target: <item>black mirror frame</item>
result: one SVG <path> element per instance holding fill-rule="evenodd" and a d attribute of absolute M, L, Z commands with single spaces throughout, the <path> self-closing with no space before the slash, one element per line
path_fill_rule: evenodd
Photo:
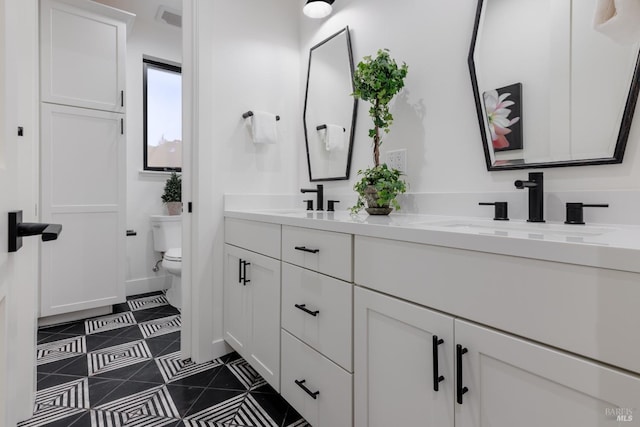
<path fill-rule="evenodd" d="M 530 163 L 495 165 L 491 163 L 490 146 L 486 132 L 485 121 L 477 80 L 474 58 L 474 54 L 482 12 L 484 0 L 478 0 L 473 32 L 468 57 L 468 64 L 480 130 L 487 170 L 493 171 L 544 168 L 574 166 L 583 166 L 622 163 L 640 89 L 640 51 L 637 58 L 634 72 L 625 105 L 613 157 L 578 160 L 559 161 L 539 163 Z"/>
<path fill-rule="evenodd" d="M 303 115 L 303 125 L 305 137 L 305 144 L 307 155 L 307 163 L 310 182 L 326 181 L 349 180 L 355 132 L 355 126 L 357 118 L 357 112 L 358 100 L 354 97 L 351 126 L 349 136 L 349 143 L 346 172 L 344 176 L 324 178 L 313 178 L 311 172 L 311 167 L 309 147 L 309 140 L 307 130 L 306 116 L 307 108 L 309 85 L 309 80 L 311 68 L 311 63 L 313 51 L 343 33 L 346 33 L 347 46 L 351 78 L 351 82 L 352 92 L 354 89 L 353 79 L 354 73 L 354 65 L 351 40 L 350 36 L 349 25 L 315 45 L 310 49 L 308 67 Z"/>

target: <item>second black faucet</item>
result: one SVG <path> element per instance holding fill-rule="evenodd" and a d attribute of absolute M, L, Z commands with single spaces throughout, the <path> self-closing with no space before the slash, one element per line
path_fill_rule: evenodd
<path fill-rule="evenodd" d="M 521 189 L 527 188 L 529 191 L 529 217 L 528 222 L 545 222 L 544 217 L 544 199 L 543 172 L 530 172 L 528 181 L 516 180 L 514 184 L 516 188 Z"/>

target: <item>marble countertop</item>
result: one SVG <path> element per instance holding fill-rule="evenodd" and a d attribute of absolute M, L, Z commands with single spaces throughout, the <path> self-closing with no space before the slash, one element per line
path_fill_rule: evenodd
<path fill-rule="evenodd" d="M 506 221 L 469 217 L 404 214 L 394 213 L 388 216 L 370 216 L 365 213 L 353 215 L 346 211 L 326 212 L 295 210 L 225 210 L 225 217 L 258 221 L 373 237 L 520 257 L 633 272 L 640 272 L 640 226 L 614 224 L 567 225 L 560 223 L 531 223 L 516 220 Z"/>

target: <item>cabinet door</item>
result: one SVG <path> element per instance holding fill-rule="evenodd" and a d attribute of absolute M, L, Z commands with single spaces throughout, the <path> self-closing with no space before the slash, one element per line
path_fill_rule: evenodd
<path fill-rule="evenodd" d="M 126 27 L 124 23 L 106 16 L 53 0 L 41 0 L 41 101 L 46 102 L 124 113 L 124 99 L 126 43 Z"/>
<path fill-rule="evenodd" d="M 456 342 L 468 350 L 462 357 L 462 384 L 469 389 L 463 396 L 463 403 L 455 405 L 456 427 L 529 427 L 552 426 L 575 427 L 596 427 L 620 425 L 640 426 L 640 414 L 637 409 L 640 396 L 640 378 L 598 364 L 578 357 L 463 321 L 455 320 Z"/>
<path fill-rule="evenodd" d="M 453 404 L 453 318 L 403 301 L 361 288 L 356 286 L 354 297 L 354 399 L 355 425 L 361 427 L 416 426 L 433 427 L 452 427 L 454 423 Z M 438 376 L 445 377 L 438 385 L 438 391 L 434 391 L 434 364 L 433 339 L 434 335 L 445 342 L 437 346 Z"/>
<path fill-rule="evenodd" d="M 228 343 L 245 358 L 258 373 L 275 389 L 279 391 L 280 375 L 280 261 L 226 244 L 225 250 L 224 293 L 224 336 Z"/>
<path fill-rule="evenodd" d="M 243 275 L 242 256 L 246 256 L 246 252 L 236 247 L 227 244 L 225 245 L 224 264 L 224 286 L 223 290 L 224 310 L 223 317 L 224 339 L 242 356 L 246 359 L 249 355 L 248 351 L 248 320 L 250 313 L 248 302 L 250 301 L 247 295 L 248 288 L 243 285 L 242 277 Z"/>
<path fill-rule="evenodd" d="M 42 103 L 41 114 L 41 222 L 62 224 L 63 228 L 59 239 L 41 246 L 41 316 L 47 316 L 112 305 L 125 300 L 125 179 L 126 175 L 125 144 L 120 114 Z"/>
<path fill-rule="evenodd" d="M 246 278 L 251 281 L 247 284 L 250 298 L 249 307 L 251 313 L 249 327 L 249 338 L 251 343 L 249 361 L 257 371 L 276 391 L 280 391 L 280 328 L 281 268 L 280 261 L 258 254 L 250 253 L 247 259 L 250 263 L 247 268 Z"/>

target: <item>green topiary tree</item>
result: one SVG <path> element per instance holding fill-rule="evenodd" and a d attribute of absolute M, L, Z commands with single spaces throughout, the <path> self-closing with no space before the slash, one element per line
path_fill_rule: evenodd
<path fill-rule="evenodd" d="M 369 116 L 373 119 L 374 128 L 369 130 L 369 135 L 373 140 L 374 166 L 379 166 L 380 153 L 379 148 L 382 143 L 380 129 L 387 133 L 393 121 L 393 117 L 389 110 L 389 104 L 392 99 L 404 86 L 404 80 L 408 72 L 408 65 L 403 62 L 402 66 L 398 66 L 395 60 L 390 57 L 389 49 L 379 49 L 376 57 L 365 56 L 358 65 L 354 73 L 354 91 L 352 96 L 370 102 Z"/>
<path fill-rule="evenodd" d="M 387 134 L 393 121 L 393 117 L 389 110 L 389 103 L 393 98 L 404 86 L 404 80 L 408 72 L 408 67 L 405 62 L 400 67 L 390 56 L 389 49 L 379 49 L 375 58 L 366 55 L 358 65 L 354 73 L 354 91 L 352 96 L 370 102 L 369 114 L 373 121 L 374 128 L 369 130 L 369 135 L 373 140 L 373 153 L 374 167 L 358 171 L 358 175 L 363 177 L 354 185 L 354 189 L 358 194 L 357 204 L 350 208 L 352 213 L 358 213 L 364 206 L 366 201 L 368 206 L 367 211 L 371 214 L 388 214 L 393 208 L 400 209 L 395 196 L 406 192 L 406 183 L 400 178 L 401 172 L 395 169 L 389 169 L 386 164 L 380 164 L 380 147 L 382 143 L 381 130 Z"/>

